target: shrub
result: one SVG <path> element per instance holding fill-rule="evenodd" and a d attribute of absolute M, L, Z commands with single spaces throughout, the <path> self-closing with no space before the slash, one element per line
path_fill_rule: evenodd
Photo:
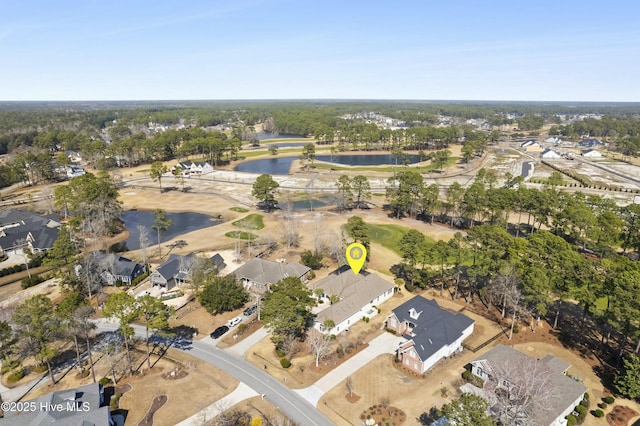
<path fill-rule="evenodd" d="M 314 252 L 310 250 L 305 250 L 301 255 L 301 263 L 306 266 L 313 270 L 317 270 L 323 267 L 322 263 L 323 257 L 322 253 Z"/>
<path fill-rule="evenodd" d="M 281 366 L 286 369 L 287 367 L 288 369 L 291 365 L 291 363 L 289 359 L 285 358 L 281 358 L 280 361 Z"/>
<path fill-rule="evenodd" d="M 144 273 L 137 277 L 131 282 L 131 286 L 134 287 L 141 282 L 149 275 L 148 272 L 144 272 Z"/>
<path fill-rule="evenodd" d="M 604 402 L 602 402 L 598 404 L 598 407 L 602 409 L 603 409 L 607 408 L 608 404 Z"/>
<path fill-rule="evenodd" d="M 3 363 L 2 367 L 0 371 L 0 374 L 4 374 L 13 369 L 18 367 L 20 364 L 19 362 L 15 360 L 11 360 L 11 361 Z"/>
<path fill-rule="evenodd" d="M 40 365 L 33 367 L 33 371 L 37 372 L 38 373 L 42 373 L 48 370 L 47 365 L 43 364 L 44 365 Z"/>
<path fill-rule="evenodd" d="M 107 377 L 104 377 L 100 379 L 99 382 L 101 384 L 104 386 L 111 383 L 111 379 Z"/>
<path fill-rule="evenodd" d="M 286 356 L 286 354 L 282 349 L 278 348 L 276 348 L 276 353 L 279 358 L 282 358 Z"/>
<path fill-rule="evenodd" d="M 588 399 L 584 398 L 586 399 L 584 399 L 580 402 L 580 406 L 586 407 L 587 408 L 589 407 L 589 403 Z"/>
<path fill-rule="evenodd" d="M 32 287 L 45 281 L 45 278 L 37 274 L 35 274 L 30 277 L 26 277 L 22 279 L 21 283 L 21 287 L 24 289 Z"/>
<path fill-rule="evenodd" d="M 395 335 L 397 334 L 396 331 L 390 328 L 386 327 L 385 330 L 386 331 L 390 333 Z"/>
<path fill-rule="evenodd" d="M 241 335 L 245 333 L 248 327 L 247 324 L 243 323 L 242 323 L 238 326 L 237 330 L 237 334 Z"/>
<path fill-rule="evenodd" d="M 591 412 L 593 416 L 600 418 L 604 417 L 604 412 L 602 410 L 598 409 Z"/>
<path fill-rule="evenodd" d="M 336 340 L 336 336 L 335 334 L 331 334 L 329 337 L 329 338 L 331 341 L 335 341 Z"/>
<path fill-rule="evenodd" d="M 20 368 L 10 373 L 7 377 L 7 381 L 12 383 L 18 381 L 24 377 L 24 368 Z"/>
<path fill-rule="evenodd" d="M 110 409 L 113 410 L 117 410 L 119 407 L 119 399 L 121 398 L 122 394 L 121 392 L 116 392 L 111 398 L 110 405 Z"/>
<path fill-rule="evenodd" d="M 607 396 L 602 398 L 602 401 L 608 404 L 610 404 L 614 403 L 615 399 L 615 398 L 611 396 Z"/>
<path fill-rule="evenodd" d="M 567 422 L 567 426 L 573 426 L 577 424 L 577 418 L 571 414 L 566 417 Z"/>
<path fill-rule="evenodd" d="M 584 396 L 584 400 L 588 400 L 587 401 L 590 399 L 590 395 L 587 393 L 585 393 Z"/>
<path fill-rule="evenodd" d="M 576 417 L 580 420 L 584 419 L 588 410 L 587 409 L 587 408 L 581 405 L 578 405 L 575 409 L 575 411 L 579 413 L 578 417 Z"/>

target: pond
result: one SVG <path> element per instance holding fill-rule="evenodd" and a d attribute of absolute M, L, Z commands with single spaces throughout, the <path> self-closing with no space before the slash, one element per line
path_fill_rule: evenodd
<path fill-rule="evenodd" d="M 235 167 L 235 171 L 264 174 L 279 175 L 288 174 L 291 167 L 292 162 L 299 158 L 291 156 L 289 157 L 276 157 L 249 161 L 239 164 Z M 331 162 L 336 164 L 358 166 L 392 165 L 396 163 L 393 155 L 389 154 L 349 154 L 347 155 L 337 155 L 333 156 L 327 155 L 317 155 L 316 160 L 320 161 Z M 420 161 L 419 155 L 406 155 L 410 165 Z"/>
<path fill-rule="evenodd" d="M 261 132 L 257 133 L 257 140 L 273 139 L 287 139 L 304 138 L 304 136 L 299 134 L 275 134 L 275 135 L 271 132 Z"/>
<path fill-rule="evenodd" d="M 157 232 L 151 229 L 155 219 L 155 215 L 151 211 L 133 210 L 123 212 L 122 219 L 130 235 L 120 251 L 136 250 L 140 248 L 139 233 L 138 225 L 143 225 L 147 228 L 150 247 L 157 243 Z M 208 215 L 190 212 L 181 212 L 177 213 L 167 212 L 166 214 L 173 222 L 172 226 L 161 234 L 161 242 L 165 242 L 179 235 L 218 224 L 221 222 Z"/>

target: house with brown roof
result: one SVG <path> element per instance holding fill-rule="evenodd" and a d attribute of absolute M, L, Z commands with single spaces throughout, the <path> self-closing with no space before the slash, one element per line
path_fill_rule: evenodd
<path fill-rule="evenodd" d="M 524 389 L 536 392 L 542 390 L 549 393 L 551 397 L 545 399 L 543 404 L 532 404 L 521 409 L 523 424 L 534 424 L 542 426 L 565 426 L 567 422 L 566 418 L 583 399 L 587 389 L 583 384 L 567 375 L 570 364 L 555 356 L 549 355 L 537 360 L 511 347 L 499 344 L 474 360 L 470 363 L 472 373 L 482 379 L 485 384 L 481 392 L 486 399 L 492 404 L 492 412 L 501 411 L 495 408 L 497 400 L 496 394 L 500 392 L 508 392 L 508 399 L 510 406 L 512 400 L 518 399 L 511 393 L 516 393 L 518 384 L 509 382 L 505 377 L 504 371 L 516 371 L 515 376 L 525 368 L 537 377 L 545 376 L 545 381 L 539 386 L 545 389 Z M 536 387 L 529 380 L 528 387 Z"/>
<path fill-rule="evenodd" d="M 441 359 L 462 351 L 462 342 L 473 333 L 475 321 L 459 313 L 453 313 L 441 308 L 435 300 L 425 298 L 421 296 L 416 296 L 393 310 L 391 315 L 387 318 L 386 326 L 407 339 L 398 347 L 397 354 L 403 365 L 419 374 L 423 374 L 437 363 Z"/>
<path fill-rule="evenodd" d="M 324 278 L 313 283 L 308 287 L 313 291 L 321 289 L 322 293 L 314 296 L 328 306 L 316 314 L 314 327 L 325 334 L 338 334 L 348 329 L 351 325 L 365 317 L 370 318 L 378 314 L 377 306 L 393 296 L 394 284 L 374 272 L 362 271 L 357 275 L 353 273 L 349 267 L 344 267 Z M 335 325 L 330 328 L 324 326 L 325 320 L 332 320 Z M 336 300 L 331 304 L 332 295 Z"/>

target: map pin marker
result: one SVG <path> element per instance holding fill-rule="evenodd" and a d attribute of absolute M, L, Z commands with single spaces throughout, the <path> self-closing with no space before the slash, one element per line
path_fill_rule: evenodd
<path fill-rule="evenodd" d="M 363 266 L 366 259 L 366 248 L 362 244 L 358 243 L 352 243 L 347 247 L 346 252 L 346 257 L 348 263 L 355 275 L 358 275 Z"/>

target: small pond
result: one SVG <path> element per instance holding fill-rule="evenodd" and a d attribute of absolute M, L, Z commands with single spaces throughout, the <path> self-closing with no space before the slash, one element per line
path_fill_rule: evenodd
<path fill-rule="evenodd" d="M 125 244 L 125 246 L 120 248 L 120 251 L 135 250 L 140 248 L 139 233 L 138 225 L 146 226 L 148 233 L 150 247 L 157 243 L 157 232 L 151 228 L 155 220 L 155 216 L 152 211 L 132 210 L 123 212 L 122 219 L 130 235 Z M 179 235 L 218 224 L 221 222 L 208 215 L 190 212 L 181 212 L 177 213 L 167 212 L 166 216 L 173 221 L 172 226 L 161 234 L 161 242 L 167 241 Z"/>
<path fill-rule="evenodd" d="M 239 164 L 235 167 L 235 171 L 264 174 L 279 175 L 288 174 L 291 167 L 292 162 L 298 159 L 298 157 L 288 156 L 290 157 L 278 157 L 253 160 Z M 318 155 L 316 158 L 317 161 L 331 162 L 336 164 L 358 166 L 392 165 L 396 163 L 393 155 L 389 154 L 383 154 L 379 155 L 371 154 L 349 154 L 347 155 L 337 155 L 333 156 L 327 155 Z M 409 163 L 413 164 L 420 161 L 419 155 L 407 155 Z"/>
<path fill-rule="evenodd" d="M 261 132 L 257 133 L 257 140 L 273 139 L 287 139 L 304 138 L 304 136 L 299 134 L 277 134 L 275 135 L 271 132 Z"/>

